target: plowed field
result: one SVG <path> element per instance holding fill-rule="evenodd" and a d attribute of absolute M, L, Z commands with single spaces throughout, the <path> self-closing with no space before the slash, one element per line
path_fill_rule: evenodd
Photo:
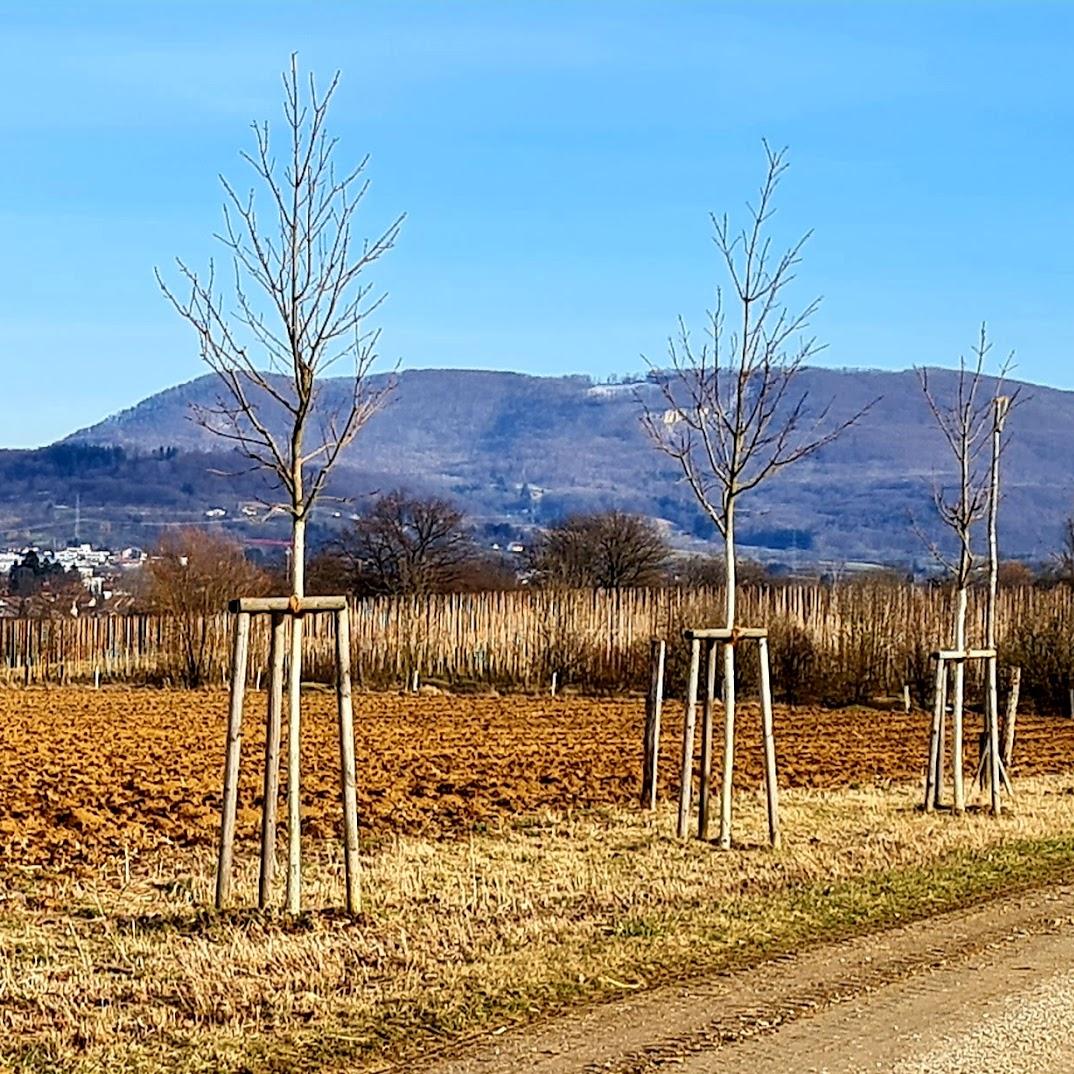
<path fill-rule="evenodd" d="M 0 865 L 87 865 L 165 845 L 209 845 L 216 839 L 227 701 L 224 692 L 65 689 L 0 691 Z M 364 694 L 355 696 L 359 807 L 364 831 L 452 835 L 507 815 L 633 801 L 638 789 L 643 704 L 640 699 L 533 698 Z M 917 778 L 924 767 L 927 717 L 856 709 L 836 711 L 780 708 L 775 716 L 781 785 L 821 787 Z M 304 830 L 313 838 L 335 834 L 338 814 L 338 757 L 333 694 L 317 691 L 304 697 Z M 1063 771 L 1074 757 L 1074 721 L 1023 716 L 1020 720 L 1015 775 Z M 259 813 L 264 694 L 253 694 L 247 704 L 239 814 L 240 837 L 255 836 Z M 739 787 L 757 786 L 761 775 L 757 712 L 749 708 L 740 718 Z M 665 716 L 660 791 L 675 792 L 681 705 L 670 701 Z M 971 717 L 967 741 L 976 736 L 977 720 Z"/>

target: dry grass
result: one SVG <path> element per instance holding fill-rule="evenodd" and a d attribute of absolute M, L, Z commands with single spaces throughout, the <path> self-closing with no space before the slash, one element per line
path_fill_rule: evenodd
<path fill-rule="evenodd" d="M 306 1067 L 377 1068 L 389 1056 L 425 1051 L 445 1039 L 547 1011 L 569 1001 L 640 988 L 671 974 L 756 958 L 765 952 L 949 905 L 1003 883 L 1023 883 L 1074 863 L 1074 796 L 1069 778 L 1049 777 L 1021 782 L 1016 808 L 998 823 L 985 816 L 924 816 L 915 812 L 916 788 L 787 792 L 784 803 L 785 850 L 763 850 L 764 815 L 754 794 L 738 800 L 744 846 L 730 855 L 672 839 L 670 811 L 651 818 L 624 810 L 536 816 L 448 844 L 405 837 L 384 845 L 364 861 L 365 916 L 353 923 L 330 911 L 342 893 L 339 862 L 327 848 L 309 869 L 308 897 L 317 909 L 297 921 L 245 912 L 207 913 L 213 862 L 204 850 L 177 851 L 127 878 L 120 860 L 87 879 L 28 869 L 0 899 L 0 1063 L 15 1071 L 276 1071 Z M 251 904 L 255 877 L 244 859 L 236 899 Z"/>

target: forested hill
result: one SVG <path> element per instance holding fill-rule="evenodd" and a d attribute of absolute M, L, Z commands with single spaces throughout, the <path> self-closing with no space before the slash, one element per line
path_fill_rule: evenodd
<path fill-rule="evenodd" d="M 505 372 L 419 370 L 400 373 L 389 406 L 372 420 L 342 460 L 332 492 L 357 498 L 341 514 L 360 508 L 363 493 L 397 486 L 452 497 L 480 524 L 502 523 L 525 528 L 574 511 L 614 506 L 668 519 L 682 536 L 707 537 L 710 531 L 668 460 L 653 449 L 639 424 L 640 399 L 660 409 L 659 389 L 650 383 L 598 385 L 583 377 L 540 378 Z M 913 526 L 933 527 L 932 487 L 951 476 L 952 465 L 928 414 L 915 373 L 810 369 L 799 380 L 815 413 L 828 405 L 834 423 L 878 399 L 865 418 L 838 441 L 744 500 L 741 523 L 747 552 L 793 560 L 905 561 L 922 555 Z M 77 499 L 82 536 L 148 543 L 163 523 L 204 520 L 206 510 L 224 510 L 215 524 L 240 526 L 247 535 L 268 531 L 247 505 L 266 489 L 189 417 L 191 404 L 212 405 L 219 393 L 213 376 L 167 390 L 37 452 L 0 451 L 0 523 L 8 539 L 20 532 L 69 538 Z M 1028 385 L 1012 418 L 1002 529 L 1007 553 L 1028 558 L 1044 558 L 1058 545 L 1063 518 L 1074 508 L 1074 464 L 1067 449 L 1074 420 L 1074 393 Z M 935 371 L 932 381 L 939 395 L 954 388 L 954 373 Z M 323 387 L 326 406 L 347 389 L 345 380 L 328 380 Z M 334 503 L 322 513 L 322 524 L 333 524 Z"/>

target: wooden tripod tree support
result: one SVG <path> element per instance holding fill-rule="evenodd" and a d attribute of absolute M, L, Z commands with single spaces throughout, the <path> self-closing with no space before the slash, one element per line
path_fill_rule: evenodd
<path fill-rule="evenodd" d="M 706 686 L 702 709 L 701 754 L 698 806 L 698 839 L 709 839 L 713 724 L 717 647 L 732 648 L 746 640 L 757 641 L 760 661 L 762 731 L 769 840 L 772 847 L 777 848 L 781 845 L 778 812 L 778 796 L 767 629 L 761 628 L 733 628 L 683 630 L 683 637 L 690 645 L 691 658 L 686 698 L 677 833 L 680 838 L 686 838 L 693 797 L 693 760 L 698 691 L 702 654 L 704 648 L 706 671 Z M 724 682 L 724 703 L 725 719 L 720 807 L 720 848 L 730 850 L 732 823 L 732 785 L 735 739 L 734 714 L 734 683 L 731 679 Z"/>
<path fill-rule="evenodd" d="M 646 700 L 646 716 L 643 745 L 643 756 L 640 804 L 643 809 L 655 810 L 657 802 L 657 790 L 666 647 L 664 639 L 652 638 L 650 645 L 650 685 Z"/>
<path fill-rule="evenodd" d="M 1001 783 L 1011 795 L 1013 791 L 1000 752 L 997 674 L 997 651 L 993 649 L 938 650 L 930 655 L 936 663 L 933 715 L 925 787 L 924 810 L 929 813 L 942 805 L 948 666 L 976 659 L 986 663 L 986 688 L 985 721 L 987 729 L 983 738 L 978 773 L 980 785 L 989 787 L 992 814 L 999 816 L 1002 809 L 1000 794 Z M 952 773 L 953 807 L 956 812 L 964 812 L 966 803 L 963 754 L 963 714 L 956 701 L 952 724 Z"/>
<path fill-rule="evenodd" d="M 298 729 L 297 710 L 300 703 L 302 619 L 308 613 L 331 613 L 335 617 L 337 660 L 337 698 L 341 767 L 341 791 L 347 912 L 357 915 L 361 908 L 356 777 L 350 659 L 350 621 L 346 597 L 241 598 L 230 602 L 229 609 L 235 617 L 221 828 L 215 898 L 217 910 L 223 909 L 230 896 L 236 818 L 242 715 L 248 663 L 251 616 L 265 613 L 271 617 L 270 668 L 266 729 L 258 905 L 263 910 L 270 901 L 275 868 L 275 844 L 283 697 L 284 659 L 287 619 L 292 622 L 292 655 L 289 698 L 292 711 L 291 729 Z M 297 733 L 292 735 L 288 745 L 288 866 L 287 909 L 294 914 L 301 911 L 300 881 L 301 858 L 299 744 Z"/>

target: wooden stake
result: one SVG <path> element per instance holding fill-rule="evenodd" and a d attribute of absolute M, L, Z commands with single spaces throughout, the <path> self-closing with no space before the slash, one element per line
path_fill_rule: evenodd
<path fill-rule="evenodd" d="M 707 841 L 710 837 L 709 832 L 710 822 L 710 792 L 712 765 L 713 715 L 717 664 L 717 642 L 708 640 L 705 647 L 706 657 L 706 688 L 703 701 L 699 793 L 698 838 Z"/>
<path fill-rule="evenodd" d="M 724 643 L 724 671 L 723 675 L 725 719 L 723 765 L 721 792 L 721 811 L 719 844 L 721 849 L 729 850 L 731 846 L 732 808 L 732 788 L 735 736 L 735 648 L 732 642 Z"/>
<path fill-rule="evenodd" d="M 770 671 L 768 639 L 763 637 L 759 642 L 762 708 L 762 724 L 764 755 L 766 799 L 770 844 L 773 848 L 779 848 L 781 844 L 778 810 L 778 786 L 774 740 L 774 725 Z"/>
<path fill-rule="evenodd" d="M 361 912 L 360 861 L 359 856 L 358 813 L 356 793 L 356 769 L 351 684 L 351 657 L 349 612 L 345 609 L 337 613 L 337 692 L 341 762 L 341 801 L 343 813 L 344 852 L 346 887 L 346 904 L 348 913 L 355 915 Z"/>
<path fill-rule="evenodd" d="M 270 902 L 275 869 L 275 846 L 278 806 L 280 749 L 283 701 L 283 668 L 286 645 L 286 619 L 283 613 L 271 613 L 271 625 L 269 659 L 270 670 L 265 742 L 260 866 L 258 904 L 264 910 Z"/>
<path fill-rule="evenodd" d="M 1000 794 L 1000 762 L 997 657 L 992 657 L 987 662 L 988 688 L 987 707 L 988 735 L 988 776 L 991 798 L 991 810 L 994 816 L 1000 816 L 1002 808 Z"/>
<path fill-rule="evenodd" d="M 999 570 L 998 520 L 1000 482 L 1000 468 L 1003 428 L 1011 406 L 1011 398 L 997 395 L 993 400 L 993 422 L 990 467 L 990 486 L 988 512 L 989 546 L 989 585 L 986 609 L 986 624 L 985 639 L 986 647 L 995 650 L 997 643 L 997 617 Z M 981 772 L 982 785 L 986 778 L 990 788 L 992 814 L 997 816 L 1001 813 L 1000 783 L 1001 774 L 1006 782 L 1006 774 L 1000 754 L 999 728 L 998 659 L 994 651 L 987 663 L 986 733 L 987 737 L 987 773 Z"/>
<path fill-rule="evenodd" d="M 301 692 L 303 619 L 299 614 L 292 617 L 289 691 L 288 734 L 288 843 L 287 908 L 290 913 L 297 914 L 301 912 L 301 804 L 300 771 Z"/>
<path fill-rule="evenodd" d="M 999 773 L 1001 782 L 1004 789 L 1008 795 L 1013 798 L 1015 793 L 1006 769 L 1001 760 L 999 767 Z"/>
<path fill-rule="evenodd" d="M 677 827 L 678 838 L 686 838 L 692 802 L 693 753 L 696 719 L 696 706 L 698 686 L 700 655 L 700 641 L 696 638 L 690 641 L 691 653 L 684 722 L 679 805 Z"/>
<path fill-rule="evenodd" d="M 905 713 L 909 714 L 912 710 L 911 693 L 909 684 L 904 684 L 903 689 L 903 708 Z"/>
<path fill-rule="evenodd" d="M 949 667 L 944 660 L 944 670 L 941 682 L 941 700 L 939 734 L 936 771 L 935 776 L 935 794 L 934 803 L 937 808 L 942 805 L 944 795 L 947 713 L 948 705 Z"/>
<path fill-rule="evenodd" d="M 933 715 L 930 739 L 929 757 L 926 775 L 924 806 L 925 812 L 931 812 L 938 803 L 937 794 L 937 783 L 941 756 L 944 697 L 945 660 L 938 658 L 936 662 L 936 672 L 934 688 Z"/>
<path fill-rule="evenodd" d="M 956 813 L 965 812 L 965 798 L 963 744 L 963 726 L 965 695 L 965 665 L 962 660 L 955 663 L 954 700 L 952 718 L 952 760 L 953 808 Z"/>
<path fill-rule="evenodd" d="M 557 693 L 558 677 L 558 672 L 553 671 L 551 676 L 550 691 L 550 696 L 555 697 Z"/>
<path fill-rule="evenodd" d="M 249 644 L 250 618 L 249 614 L 239 614 L 235 619 L 232 661 L 232 672 L 225 763 L 220 843 L 216 883 L 215 902 L 217 910 L 222 910 L 230 895 L 233 854 L 237 808 L 238 776 L 241 742 L 241 724 Z"/>
<path fill-rule="evenodd" d="M 665 640 L 653 638 L 651 642 L 650 651 L 651 680 L 646 702 L 646 718 L 643 748 L 643 765 L 641 795 L 641 806 L 650 810 L 656 809 L 664 670 L 666 654 Z"/>
<path fill-rule="evenodd" d="M 1021 667 L 1015 667 L 1012 671 L 1010 690 L 1008 698 L 1004 731 L 1002 754 L 1003 767 L 1009 770 L 1012 760 L 1015 737 L 1015 729 L 1020 692 L 1021 674 Z"/>

